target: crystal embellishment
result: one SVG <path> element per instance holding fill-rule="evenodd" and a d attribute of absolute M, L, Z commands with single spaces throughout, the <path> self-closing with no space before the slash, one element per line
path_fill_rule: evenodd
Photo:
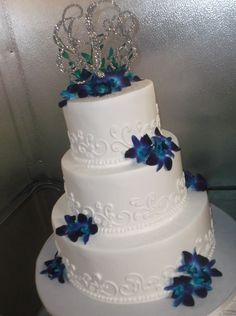
<path fill-rule="evenodd" d="M 114 68 L 114 61 L 126 69 L 129 70 L 132 63 L 137 55 L 137 49 L 135 43 L 135 37 L 138 27 L 138 21 L 134 14 L 127 10 L 123 11 L 113 0 L 100 0 L 89 5 L 86 14 L 80 5 L 76 4 L 71 4 L 64 9 L 61 20 L 55 25 L 53 36 L 54 41 L 59 49 L 57 60 L 57 65 L 61 71 L 73 75 L 84 70 L 101 78 L 105 76 L 105 70 L 103 70 L 103 64 L 110 68 Z M 84 25 L 88 34 L 88 38 L 82 41 L 82 37 Z M 109 54 L 112 46 L 112 56 Z M 90 78 L 86 78 L 88 81 Z"/>

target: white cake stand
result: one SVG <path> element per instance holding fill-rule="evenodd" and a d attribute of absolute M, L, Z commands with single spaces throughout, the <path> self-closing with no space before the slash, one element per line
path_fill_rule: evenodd
<path fill-rule="evenodd" d="M 180 306 L 177 308 L 172 307 L 172 299 L 164 299 L 159 301 L 134 305 L 117 305 L 95 301 L 85 296 L 76 289 L 70 283 L 61 284 L 56 280 L 51 281 L 44 275 L 40 274 L 44 267 L 44 261 L 49 260 L 54 257 L 56 250 L 53 236 L 50 237 L 43 247 L 38 257 L 36 265 L 36 284 L 38 292 L 42 302 L 49 313 L 53 316 L 150 316 L 225 316 L 236 315 L 236 304 L 231 304 L 235 299 L 236 293 L 236 223 L 232 218 L 216 207 L 212 205 L 216 237 L 216 250 L 214 257 L 216 260 L 216 267 L 223 272 L 223 277 L 219 278 L 213 278 L 213 291 L 210 291 L 206 299 L 196 298 L 194 307 L 188 307 Z"/>

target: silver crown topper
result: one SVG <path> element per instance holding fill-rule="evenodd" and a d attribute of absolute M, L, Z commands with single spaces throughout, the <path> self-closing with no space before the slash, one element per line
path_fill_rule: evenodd
<path fill-rule="evenodd" d="M 107 69 L 116 69 L 119 67 L 124 67 L 129 70 L 131 64 L 137 56 L 137 49 L 134 42 L 138 27 L 138 21 L 134 14 L 129 11 L 122 11 L 118 5 L 112 0 L 100 0 L 89 5 L 85 15 L 83 9 L 79 4 L 72 4 L 66 7 L 63 12 L 62 18 L 55 27 L 53 37 L 56 44 L 59 48 L 57 59 L 57 65 L 62 72 L 69 73 L 71 76 L 77 72 L 84 69 L 100 77 L 104 77 L 104 74 Z M 88 34 L 88 38 L 82 42 L 81 38 L 85 30 Z M 73 16 L 69 15 L 74 12 Z"/>

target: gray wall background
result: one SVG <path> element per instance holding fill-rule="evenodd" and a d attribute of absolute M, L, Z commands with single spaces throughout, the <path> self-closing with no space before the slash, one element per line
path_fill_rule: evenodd
<path fill-rule="evenodd" d="M 236 151 L 235 105 L 236 97 L 235 85 L 236 79 L 236 0 L 230 0 L 175 0 L 131 0 L 125 1 L 117 0 L 118 4 L 135 12 L 140 20 L 140 31 L 138 40 L 141 53 L 134 70 L 144 78 L 151 78 L 154 82 L 161 115 L 162 126 L 178 135 L 181 145 L 184 168 L 201 173 L 207 178 L 211 186 L 223 185 L 228 186 L 236 184 L 236 169 L 235 165 Z M 62 9 L 72 1 L 66 0 L 53 0 L 49 1 L 35 0 L 0 0 L 0 152 L 0 218 L 6 215 L 7 207 L 14 197 L 30 182 L 44 178 L 61 179 L 60 160 L 63 154 L 69 147 L 63 115 L 57 105 L 60 91 L 67 85 L 67 79 L 57 68 L 55 64 L 57 49 L 52 40 L 52 32 L 54 25 L 61 17 Z M 80 0 L 80 4 L 87 5 L 88 1 Z"/>

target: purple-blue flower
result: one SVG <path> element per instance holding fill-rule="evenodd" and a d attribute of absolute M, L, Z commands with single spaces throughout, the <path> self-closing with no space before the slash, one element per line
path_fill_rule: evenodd
<path fill-rule="evenodd" d="M 207 190 L 207 182 L 205 178 L 201 175 L 200 174 L 192 175 L 189 171 L 185 171 L 185 179 L 186 187 L 196 191 L 203 191 Z"/>
<path fill-rule="evenodd" d="M 67 89 L 68 90 L 63 90 L 60 95 L 63 97 L 63 100 L 59 102 L 59 107 L 63 107 L 67 104 L 67 100 L 72 100 L 76 99 L 77 95 L 76 93 L 72 92 L 71 92 Z"/>
<path fill-rule="evenodd" d="M 46 261 L 43 263 L 46 265 L 46 269 L 42 270 L 41 273 L 42 274 L 47 274 L 50 280 L 57 278 L 60 283 L 64 283 L 65 281 L 64 276 L 65 270 L 65 266 L 62 261 L 62 259 L 59 255 L 58 257 L 56 252 L 54 259 Z"/>
<path fill-rule="evenodd" d="M 116 70 L 112 69 L 109 65 L 108 68 L 106 72 L 105 73 L 105 77 L 110 84 L 113 92 L 121 91 L 122 89 L 131 85 L 131 82 L 136 81 L 134 76 L 130 76 L 130 74 L 131 73 L 127 72 L 127 69 L 123 67 L 123 68 Z M 138 81 L 142 80 L 141 79 L 137 77 L 140 80 L 136 80 Z"/>
<path fill-rule="evenodd" d="M 157 127 L 155 130 L 155 136 L 152 137 L 153 147 L 153 148 L 146 162 L 147 165 L 157 165 L 157 171 L 161 169 L 163 165 L 166 170 L 171 170 L 172 166 L 172 159 L 175 156 L 173 152 L 177 152 L 181 149 L 173 142 L 171 137 L 166 137 L 160 133 L 159 129 Z"/>
<path fill-rule="evenodd" d="M 88 71 L 87 69 L 76 69 L 73 73 L 74 79 L 69 85 L 66 90 L 62 92 L 63 100 L 59 104 L 60 107 L 66 106 L 68 100 L 72 100 L 76 97 L 83 98 L 91 96 L 95 97 L 99 96 L 101 97 L 108 94 L 115 92 L 121 91 L 125 87 L 130 86 L 132 82 L 140 81 L 141 80 L 138 76 L 133 73 L 129 71 L 127 65 L 124 65 L 120 62 L 115 53 L 115 51 L 112 47 L 108 49 L 107 55 L 102 58 L 99 69 L 103 76 L 98 76 L 96 73 Z M 71 59 L 70 52 L 64 49 L 62 56 L 67 60 L 69 68 L 73 69 L 75 62 Z M 93 57 L 91 53 L 86 52 L 82 52 L 81 54 L 87 65 L 93 65 Z M 132 58 L 132 55 L 128 56 L 129 60 Z"/>
<path fill-rule="evenodd" d="M 177 306 L 182 303 L 183 305 L 190 306 L 194 306 L 194 301 L 192 296 L 195 295 L 201 298 L 205 298 L 210 290 L 212 290 L 212 277 L 218 277 L 223 275 L 220 271 L 213 267 L 215 263 L 215 260 L 211 260 L 201 255 L 197 254 L 196 249 L 192 254 L 186 251 L 182 251 L 183 257 L 183 263 L 177 270 L 178 272 L 182 272 L 185 274 L 180 276 L 173 279 L 173 284 L 170 285 L 164 288 L 165 290 L 172 291 L 172 298 L 174 298 L 174 306 Z"/>
<path fill-rule="evenodd" d="M 152 149 L 152 142 L 150 138 L 146 133 L 140 140 L 135 136 L 133 135 L 132 137 L 133 147 L 129 149 L 125 152 L 125 158 L 136 158 L 136 159 L 138 163 L 142 162 L 145 163 L 150 154 L 150 153 Z"/>
<path fill-rule="evenodd" d="M 199 297 L 201 298 L 205 298 L 210 290 L 212 290 L 212 282 L 211 277 L 207 274 L 204 273 L 200 274 L 192 275 L 192 277 L 191 284 L 193 285 L 194 293 L 195 294 Z"/>
<path fill-rule="evenodd" d="M 89 84 L 77 84 L 78 86 L 77 96 L 80 98 L 85 98 L 91 95 L 92 91 L 93 91 L 93 87 Z"/>
<path fill-rule="evenodd" d="M 157 165 L 157 172 L 164 166 L 166 170 L 171 170 L 172 166 L 172 160 L 175 156 L 173 152 L 179 151 L 181 149 L 173 142 L 171 137 L 166 137 L 160 133 L 159 129 L 157 127 L 155 130 L 155 136 L 150 138 L 147 134 L 143 136 L 140 140 L 134 135 L 132 137 L 133 147 L 126 151 L 125 158 L 135 158 L 139 164 L 141 162 L 151 166 Z"/>
<path fill-rule="evenodd" d="M 93 92 L 94 96 L 99 96 L 101 97 L 105 95 L 110 94 L 112 93 L 112 89 L 111 84 L 110 82 L 98 82 L 100 81 L 96 82 L 93 86 Z"/>
<path fill-rule="evenodd" d="M 172 295 L 171 296 L 174 300 L 173 305 L 176 307 L 182 304 L 186 306 L 193 306 L 194 304 L 193 294 L 194 288 L 192 284 L 191 283 L 191 277 L 187 276 L 179 276 L 181 277 L 176 277 L 173 279 L 173 283 L 170 285 L 165 287 L 164 290 L 168 291 L 172 291 Z"/>
<path fill-rule="evenodd" d="M 137 76 L 127 71 L 128 70 L 124 67 L 112 69 L 109 65 L 104 71 L 104 77 L 101 78 L 94 74 L 84 69 L 82 71 L 78 71 L 75 75 L 75 80 L 70 83 L 66 90 L 62 91 L 61 95 L 63 99 L 59 104 L 60 108 L 66 105 L 68 100 L 73 100 L 78 97 L 79 98 L 83 98 L 91 96 L 95 97 L 99 96 L 101 97 L 105 95 L 120 91 L 125 87 L 130 86 L 132 82 L 140 81 L 141 79 Z"/>
<path fill-rule="evenodd" d="M 71 241 L 76 242 L 80 236 L 81 238 L 82 236 L 84 244 L 88 242 L 90 235 L 92 235 L 96 234 L 98 230 L 98 226 L 94 223 L 92 217 L 87 217 L 87 216 L 83 214 L 79 214 L 76 219 L 76 216 L 65 215 L 65 219 L 66 225 L 59 226 L 56 230 L 56 234 L 60 236 L 68 236 L 68 237 Z"/>
<path fill-rule="evenodd" d="M 193 254 L 190 253 L 186 251 L 183 251 L 183 264 L 178 268 L 178 272 L 182 272 L 187 273 L 192 276 L 196 276 L 201 277 L 201 276 L 208 277 L 211 279 L 211 277 L 218 277 L 223 276 L 221 272 L 215 268 L 213 268 L 216 262 L 215 260 L 209 260 L 208 258 L 196 253 L 196 250 L 194 250 Z"/>

